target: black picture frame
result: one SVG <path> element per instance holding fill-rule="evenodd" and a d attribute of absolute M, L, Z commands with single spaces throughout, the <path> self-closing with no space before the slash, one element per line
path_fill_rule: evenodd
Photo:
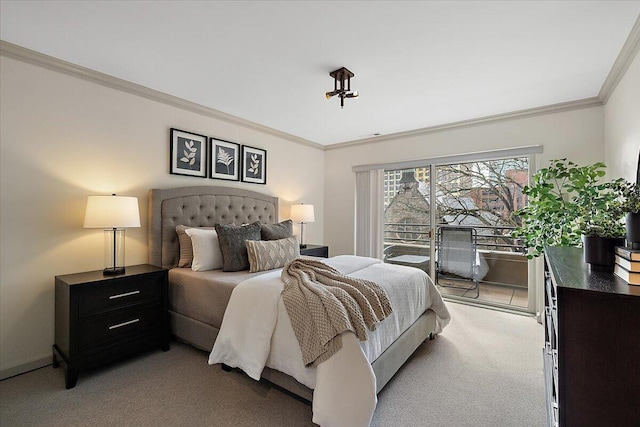
<path fill-rule="evenodd" d="M 209 138 L 210 144 L 209 150 L 210 156 L 210 172 L 209 177 L 213 179 L 217 179 L 235 181 L 240 181 L 241 148 L 240 144 L 211 137 Z"/>
<path fill-rule="evenodd" d="M 208 174 L 208 137 L 206 136 L 174 128 L 170 128 L 170 174 L 206 178 Z"/>
<path fill-rule="evenodd" d="M 242 147 L 242 182 L 261 184 L 266 184 L 267 176 L 267 154 L 266 150 L 244 145 Z"/>

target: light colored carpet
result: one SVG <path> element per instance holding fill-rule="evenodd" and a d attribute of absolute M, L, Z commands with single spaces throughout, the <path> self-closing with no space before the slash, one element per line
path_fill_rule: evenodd
<path fill-rule="evenodd" d="M 158 426 L 313 426 L 310 406 L 263 382 L 256 382 L 236 371 L 227 374 L 217 366 L 207 366 L 207 353 L 173 341 L 170 352 L 155 351 L 80 375 L 75 389 L 65 390 L 63 370 L 47 367 L 0 382 L 0 422 L 1 426 Z M 423 344 L 380 394 L 372 425 L 377 427 L 398 426 L 542 426 L 546 424 L 542 364 L 543 328 L 532 318 L 448 302 L 452 317 L 451 323 L 436 340 Z"/>
<path fill-rule="evenodd" d="M 542 355 L 544 339 L 544 329 L 534 318 L 453 303 L 447 303 L 452 316 L 451 324 L 434 341 L 421 346 L 379 395 L 379 400 L 372 426 L 530 426 L 534 427 L 546 425 Z"/>

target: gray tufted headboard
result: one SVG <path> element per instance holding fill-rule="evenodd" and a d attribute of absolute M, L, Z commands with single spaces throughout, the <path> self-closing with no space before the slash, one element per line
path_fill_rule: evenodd
<path fill-rule="evenodd" d="M 179 257 L 179 244 L 175 227 L 180 224 L 197 227 L 212 226 L 217 223 L 230 224 L 234 223 L 238 225 L 258 221 L 269 224 L 278 223 L 278 198 L 251 191 L 236 188 L 212 186 L 196 186 L 167 189 L 151 189 L 149 193 L 149 264 L 170 268 L 176 267 Z"/>

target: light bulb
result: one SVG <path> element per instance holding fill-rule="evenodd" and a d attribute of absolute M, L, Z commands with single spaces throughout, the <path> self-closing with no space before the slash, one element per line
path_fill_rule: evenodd
<path fill-rule="evenodd" d="M 326 96 L 327 99 L 329 99 L 334 96 L 340 93 L 340 90 L 333 90 L 335 91 L 326 92 L 325 96 Z"/>

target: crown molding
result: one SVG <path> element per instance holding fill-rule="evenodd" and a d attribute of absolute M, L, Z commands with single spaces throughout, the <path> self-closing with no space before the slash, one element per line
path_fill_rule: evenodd
<path fill-rule="evenodd" d="M 610 97 L 630 66 L 640 50 L 640 15 L 639 15 L 627 39 L 613 65 L 598 94 L 598 98 L 606 105 Z"/>
<path fill-rule="evenodd" d="M 395 133 L 382 136 L 349 141 L 330 145 L 325 148 L 325 151 L 350 147 L 376 142 L 395 140 L 411 137 L 417 137 L 437 132 L 503 121 L 574 110 L 599 106 L 603 105 L 599 98 L 595 97 L 555 104 L 527 109 L 506 113 L 499 114 L 434 126 L 408 131 Z"/>
<path fill-rule="evenodd" d="M 65 61 L 4 41 L 0 39 L 0 55 L 45 68 L 111 88 L 198 114 L 237 125 L 249 129 L 273 136 L 316 149 L 324 150 L 324 146 L 315 142 L 235 116 L 153 89 Z"/>
<path fill-rule="evenodd" d="M 312 148 L 327 151 L 376 142 L 395 140 L 448 130 L 486 124 L 495 122 L 593 107 L 603 105 L 607 101 L 640 49 L 640 17 L 639 17 L 615 62 L 597 97 L 590 98 L 477 118 L 417 129 L 380 136 L 342 142 L 328 145 L 324 145 L 226 113 L 153 89 L 59 59 L 4 41 L 0 39 L 0 55 L 18 60 L 138 96 L 188 111 L 230 123 Z"/>

